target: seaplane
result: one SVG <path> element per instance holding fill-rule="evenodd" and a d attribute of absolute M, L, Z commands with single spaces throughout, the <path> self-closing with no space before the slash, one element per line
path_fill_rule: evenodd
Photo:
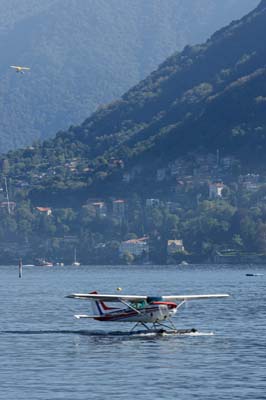
<path fill-rule="evenodd" d="M 30 70 L 30 69 L 29 67 L 17 66 L 12 65 L 9 67 L 15 69 L 17 73 L 25 74 L 24 73 L 24 71 Z"/>
<path fill-rule="evenodd" d="M 101 294 L 96 291 L 89 293 L 74 293 L 66 296 L 66 298 L 85 300 L 91 301 L 93 315 L 84 314 L 74 315 L 76 319 L 93 319 L 98 321 L 115 322 L 130 322 L 135 323 L 130 332 L 133 332 L 137 327 L 141 326 L 145 328 L 144 331 L 164 333 L 162 332 L 183 333 L 178 331 L 171 318 L 177 313 L 178 309 L 188 301 L 195 300 L 199 300 L 223 298 L 229 297 L 229 294 L 211 294 L 189 295 L 176 295 L 156 296 L 113 294 Z M 107 303 L 120 303 L 119 307 L 111 305 Z"/>

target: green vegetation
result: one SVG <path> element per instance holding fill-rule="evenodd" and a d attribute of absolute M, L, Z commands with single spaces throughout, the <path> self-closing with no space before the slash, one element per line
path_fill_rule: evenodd
<path fill-rule="evenodd" d="M 39 257 L 47 258 L 59 262 L 71 263 L 73 259 L 73 250 L 77 248 L 78 258 L 84 263 L 132 263 L 135 259 L 130 252 L 119 258 L 118 248 L 121 241 L 143 236 L 145 233 L 149 238 L 149 260 L 156 263 L 165 263 L 167 259 L 167 240 L 172 239 L 183 239 L 185 251 L 177 253 L 170 258 L 179 262 L 184 260 L 199 262 L 213 260 L 215 255 L 220 252 L 225 256 L 242 255 L 247 253 L 266 254 L 266 212 L 265 199 L 266 191 L 265 187 L 257 193 L 249 196 L 244 192 L 229 193 L 239 202 L 238 206 L 233 206 L 229 199 L 203 200 L 193 207 L 176 207 L 174 211 L 164 202 L 157 206 L 151 207 L 146 207 L 141 198 L 135 195 L 128 201 L 125 217 L 122 221 L 113 214 L 110 207 L 111 199 L 107 200 L 109 210 L 106 217 L 99 217 L 93 206 L 89 204 L 78 209 L 66 208 L 53 208 L 51 216 L 40 212 L 28 202 L 21 201 L 14 212 L 9 215 L 6 208 L 0 209 L 1 226 L 0 231 L 1 244 L 0 263 L 15 262 L 21 256 L 30 263 Z"/>
<path fill-rule="evenodd" d="M 58 132 L 55 138 L 6 154 L 1 160 L 1 175 L 4 198 L 6 177 L 10 200 L 17 203 L 9 214 L 6 203 L 1 205 L 1 238 L 24 245 L 23 252 L 28 257 L 41 256 L 71 262 L 74 247 L 84 263 L 137 262 L 139 258 L 125 252 L 123 257 L 119 257 L 118 249 L 121 241 L 149 236 L 150 261 L 164 263 L 167 259 L 167 240 L 182 239 L 185 248 L 173 256 L 174 260 L 207 261 L 219 253 L 229 255 L 246 253 L 266 254 L 266 214 L 265 201 L 266 165 L 265 161 L 266 133 L 265 100 L 266 96 L 265 75 L 266 49 L 262 42 L 266 32 L 266 0 L 254 12 L 216 33 L 204 44 L 186 48 L 168 59 L 154 72 L 117 101 L 102 107 L 79 126 L 71 126 L 67 132 Z M 125 199 L 126 208 L 120 217 L 114 210 L 113 199 Z M 2 262 L 18 255 L 6 244 Z M 38 211 L 35 207 L 50 207 L 52 212 L 49 216 Z M 214 188 L 223 190 L 212 196 L 210 183 L 217 183 Z M 106 206 L 105 216 L 99 214 L 99 201 Z M 153 198 L 152 205 L 145 202 Z"/>
<path fill-rule="evenodd" d="M 69 128 L 68 132 L 59 132 L 55 139 L 46 141 L 42 144 L 35 143 L 33 147 L 9 153 L 6 158 L 10 166 L 10 177 L 25 182 L 31 186 L 31 198 L 39 200 L 43 198 L 50 202 L 63 190 L 80 192 L 88 196 L 97 196 L 123 194 L 121 183 L 122 169 L 112 164 L 111 159 L 123 160 L 123 172 L 132 170 L 135 165 L 141 166 L 145 172 L 141 178 L 149 181 L 156 168 L 164 167 L 168 162 L 198 149 L 214 153 L 219 149 L 225 154 L 232 154 L 244 162 L 245 166 L 253 166 L 263 163 L 266 134 L 266 119 L 264 98 L 266 98 L 265 71 L 266 50 L 262 40 L 265 35 L 265 2 L 262 2 L 259 8 L 249 15 L 218 32 L 202 46 L 186 47 L 182 53 L 178 53 L 168 59 L 150 76 L 129 91 L 119 100 L 103 107 L 93 114 L 79 126 Z M 129 192 L 127 186 L 123 192 Z"/>

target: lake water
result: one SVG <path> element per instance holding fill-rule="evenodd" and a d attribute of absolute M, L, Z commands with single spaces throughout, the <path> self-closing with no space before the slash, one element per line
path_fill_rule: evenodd
<path fill-rule="evenodd" d="M 136 399 L 151 400 L 157 399 L 204 400 L 222 399 L 260 400 L 266 398 L 265 367 L 266 329 L 266 267 L 222 266 L 167 266 L 163 267 L 153 266 L 99 267 L 95 266 L 69 267 L 24 267 L 22 280 L 18 278 L 18 267 L 0 267 L 1 296 L 0 301 L 1 318 L 0 339 L 0 399 L 11 400 L 88 400 Z M 196 328 L 199 334 L 188 336 L 171 335 L 162 337 L 145 335 L 126 335 L 122 333 L 130 329 L 131 324 L 103 323 L 92 320 L 77 320 L 72 317 L 76 313 L 88 313 L 89 302 L 63 298 L 71 292 L 88 292 L 93 290 L 115 293 L 116 287 L 122 287 L 124 294 L 184 294 L 231 293 L 231 298 L 188 302 L 175 317 L 174 322 L 178 328 Z M 250 272 L 263 273 L 265 267 L 265 276 L 245 276 Z M 121 330 L 114 335 L 107 333 Z"/>

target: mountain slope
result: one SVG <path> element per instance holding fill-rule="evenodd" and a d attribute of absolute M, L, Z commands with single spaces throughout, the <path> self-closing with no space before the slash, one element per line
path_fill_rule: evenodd
<path fill-rule="evenodd" d="M 195 0 L 170 0 L 166 2 L 159 0 L 136 1 L 124 0 L 90 0 L 86 1 L 62 0 L 39 2 L 35 0 L 2 0 L 0 7 L 0 48 L 2 60 L 1 67 L 0 96 L 0 151 L 31 143 L 35 138 L 45 138 L 52 135 L 59 129 L 65 129 L 71 124 L 79 123 L 100 105 L 120 96 L 124 91 L 144 77 L 172 52 L 188 43 L 194 43 L 205 38 L 217 28 L 247 12 L 258 1 L 254 0 L 223 0 L 203 0 L 199 2 Z M 12 64 L 31 65 L 31 73 L 20 76 L 7 68 Z"/>
<path fill-rule="evenodd" d="M 205 44 L 189 47 L 167 59 L 157 70 L 125 94 L 120 100 L 103 107 L 93 114 L 80 126 L 72 127 L 66 132 L 59 132 L 55 139 L 47 141 L 31 149 L 21 150 L 8 155 L 10 174 L 14 182 L 27 183 L 30 188 L 32 198 L 37 202 L 41 200 L 48 203 L 66 201 L 66 196 L 70 196 L 73 203 L 89 196 L 102 196 L 106 193 L 113 194 L 117 193 L 125 195 L 132 191 L 145 190 L 145 185 L 125 185 L 122 180 L 122 174 L 140 166 L 144 171 L 142 178 L 152 183 L 157 168 L 164 167 L 171 161 L 189 152 L 221 150 L 225 155 L 233 155 L 240 159 L 244 165 L 265 166 L 264 150 L 266 146 L 266 115 L 265 111 L 266 97 L 266 51 L 263 40 L 266 33 L 266 0 L 263 0 L 255 10 L 240 20 L 233 23 L 214 34 Z M 114 159 L 121 160 L 124 168 L 119 170 L 112 165 Z"/>
<path fill-rule="evenodd" d="M 266 32 L 265 1 L 256 10 L 241 20 L 218 32 L 204 45 L 185 48 L 183 52 L 175 55 L 162 64 L 159 69 L 138 85 L 123 96 L 122 100 L 89 118 L 82 126 L 84 128 L 80 136 L 81 140 L 91 145 L 92 156 L 97 155 L 96 149 L 99 135 L 115 135 L 134 151 L 134 146 L 140 146 L 140 141 L 149 140 L 155 146 L 157 138 L 163 135 L 163 140 L 167 146 L 168 137 L 174 136 L 171 142 L 178 141 L 180 150 L 185 150 L 185 143 L 191 141 L 200 144 L 202 138 L 196 136 L 203 121 L 206 132 L 206 139 L 210 139 L 208 134 L 213 129 L 213 117 L 216 122 L 215 130 L 223 135 L 222 144 L 218 140 L 218 135 L 215 134 L 213 146 L 222 145 L 228 151 L 232 149 L 225 139 L 232 129 L 240 124 L 259 124 L 264 122 L 261 112 L 265 94 L 265 74 L 266 54 L 262 39 Z M 254 114 L 253 119 L 245 112 L 249 110 Z M 128 130 L 125 122 L 130 125 Z M 241 96 L 246 91 L 246 97 Z M 204 140 L 204 146 L 209 145 Z M 91 143 L 94 137 L 96 142 Z M 208 128 L 208 122 L 212 123 Z M 168 129 L 169 133 L 164 134 Z"/>

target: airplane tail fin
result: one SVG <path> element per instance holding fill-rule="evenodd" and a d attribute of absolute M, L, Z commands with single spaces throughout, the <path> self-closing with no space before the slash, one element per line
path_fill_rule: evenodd
<path fill-rule="evenodd" d="M 112 311 L 116 310 L 118 308 L 112 307 L 107 306 L 105 302 L 103 301 L 98 300 L 94 300 L 92 301 L 91 302 L 92 310 L 94 314 L 94 315 L 98 315 L 100 316 L 104 315 L 109 312 Z M 89 293 L 91 294 L 96 294 L 99 292 L 95 291 L 93 292 Z"/>

